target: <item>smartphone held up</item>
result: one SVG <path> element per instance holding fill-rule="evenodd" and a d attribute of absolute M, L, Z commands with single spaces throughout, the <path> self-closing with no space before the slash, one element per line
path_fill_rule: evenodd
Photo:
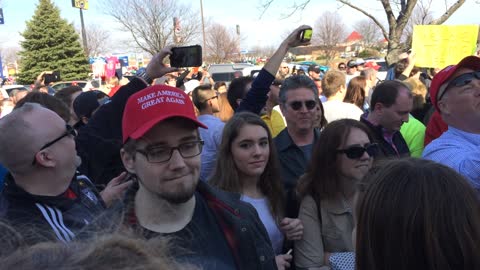
<path fill-rule="evenodd" d="M 198 67 L 202 65 L 202 49 L 200 45 L 191 45 L 193 46 L 175 47 L 171 48 L 172 53 L 170 56 L 170 65 L 173 67 Z"/>
<path fill-rule="evenodd" d="M 311 28 L 307 29 L 306 29 L 300 32 L 299 39 L 302 43 L 310 42 L 312 37 L 313 32 Z"/>

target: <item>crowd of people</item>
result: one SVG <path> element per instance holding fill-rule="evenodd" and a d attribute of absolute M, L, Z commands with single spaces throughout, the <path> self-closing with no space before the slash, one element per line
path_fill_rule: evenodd
<path fill-rule="evenodd" d="M 305 72 L 290 70 L 284 59 L 289 49 L 309 43 L 299 39 L 300 32 L 311 27 L 304 25 L 294 30 L 280 45 L 256 76 L 238 77 L 227 83 L 214 81 L 208 72 L 196 70 L 180 71 L 164 64 L 163 60 L 172 52 L 167 46 L 125 85 L 116 87 L 108 96 L 100 91 L 84 91 L 78 86 L 67 87 L 51 95 L 37 90 L 14 99 L 13 109 L 0 119 L 0 167 L 4 172 L 0 197 L 1 267 L 24 269 L 357 269 L 432 269 L 480 269 L 480 205 L 478 193 L 480 188 L 480 57 L 468 56 L 455 65 L 426 73 L 415 66 L 415 53 L 400 55 L 398 62 L 390 67 L 385 81 L 377 80 L 378 66 L 373 62 L 353 59 L 325 72 L 314 64 Z"/>

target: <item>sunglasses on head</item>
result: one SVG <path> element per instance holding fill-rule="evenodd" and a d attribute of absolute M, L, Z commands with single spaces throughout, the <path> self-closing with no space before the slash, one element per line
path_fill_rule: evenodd
<path fill-rule="evenodd" d="M 474 79 L 480 79 L 480 71 L 474 71 L 476 72 L 465 73 L 454 79 L 442 90 L 440 94 L 438 100 L 440 100 L 450 87 L 461 87 L 470 84 L 473 80 Z"/>
<path fill-rule="evenodd" d="M 294 101 L 290 103 L 289 104 L 289 105 L 292 109 L 296 111 L 300 110 L 303 106 L 303 103 L 307 109 L 308 110 L 312 110 L 315 108 L 317 104 L 315 100 L 309 100 L 304 102 L 300 101 Z"/>
<path fill-rule="evenodd" d="M 344 153 L 350 159 L 358 159 L 363 156 L 365 152 L 371 157 L 375 156 L 378 150 L 378 146 L 376 143 L 372 143 L 364 146 L 352 146 L 345 149 L 341 149 L 337 150 L 337 153 Z"/>

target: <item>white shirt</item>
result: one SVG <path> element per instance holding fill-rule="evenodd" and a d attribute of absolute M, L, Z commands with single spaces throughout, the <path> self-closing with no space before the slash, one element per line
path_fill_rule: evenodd
<path fill-rule="evenodd" d="M 281 254 L 283 245 L 284 237 L 277 224 L 270 210 L 269 204 L 266 198 L 262 198 L 258 199 L 249 197 L 245 195 L 242 195 L 241 198 L 242 201 L 249 203 L 255 208 L 264 226 L 267 231 L 272 244 L 272 246 L 276 254 Z"/>
<path fill-rule="evenodd" d="M 359 120 L 363 112 L 360 108 L 353 104 L 340 101 L 336 100 L 330 100 L 332 101 L 327 101 L 322 104 L 325 112 L 325 117 L 329 123 L 333 121 L 346 118 L 351 119 Z"/>

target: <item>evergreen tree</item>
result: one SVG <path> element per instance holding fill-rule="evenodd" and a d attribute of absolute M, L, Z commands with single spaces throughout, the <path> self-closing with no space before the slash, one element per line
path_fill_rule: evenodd
<path fill-rule="evenodd" d="M 27 26 L 25 31 L 21 34 L 25 40 L 21 42 L 22 50 L 20 53 L 21 59 L 18 81 L 23 84 L 31 84 L 42 71 L 59 71 L 62 80 L 73 80 L 86 79 L 90 70 L 89 63 L 80 43 L 79 36 L 75 31 L 73 25 L 60 17 L 60 11 L 58 7 L 53 4 L 51 0 L 40 0 L 34 15 L 31 20 L 26 22 Z"/>

